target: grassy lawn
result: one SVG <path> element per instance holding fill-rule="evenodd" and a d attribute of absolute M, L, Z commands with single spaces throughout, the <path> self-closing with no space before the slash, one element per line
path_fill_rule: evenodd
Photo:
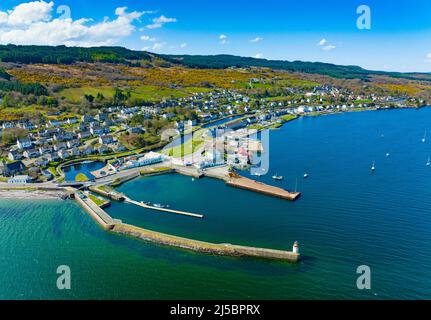
<path fill-rule="evenodd" d="M 89 179 L 85 174 L 81 173 L 80 173 L 76 175 L 75 180 L 75 181 L 80 182 L 85 182 L 89 181 Z"/>
<path fill-rule="evenodd" d="M 48 170 L 54 177 L 58 176 L 58 174 L 55 167 L 49 167 Z"/>
<path fill-rule="evenodd" d="M 105 185 L 101 185 L 103 186 L 98 186 L 97 188 L 102 191 L 109 193 L 113 191 L 113 188 L 110 187 Z"/>
<path fill-rule="evenodd" d="M 296 115 L 288 114 L 289 115 L 284 115 L 280 117 L 283 122 L 287 122 L 295 119 L 298 117 Z"/>
<path fill-rule="evenodd" d="M 167 150 L 163 150 L 163 154 L 165 154 L 169 156 L 177 157 L 181 157 L 192 154 L 193 153 L 203 145 L 205 140 L 204 141 L 203 135 L 206 130 L 207 129 L 200 129 L 195 132 L 192 139 L 187 140 L 186 142 L 173 148 Z"/>
<path fill-rule="evenodd" d="M 64 96 L 68 101 L 76 103 L 79 103 L 84 96 L 86 94 L 90 94 L 96 97 L 98 93 L 104 94 L 103 95 L 107 98 L 112 98 L 115 91 L 114 88 L 110 87 L 81 87 L 79 88 L 71 88 L 65 89 L 61 91 L 60 96 Z"/>
<path fill-rule="evenodd" d="M 106 200 L 103 199 L 92 194 L 88 194 L 88 196 L 97 206 L 101 206 L 106 203 Z"/>

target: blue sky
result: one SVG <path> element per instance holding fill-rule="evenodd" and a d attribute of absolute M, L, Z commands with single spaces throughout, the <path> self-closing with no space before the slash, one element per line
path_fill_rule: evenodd
<path fill-rule="evenodd" d="M 362 1 L 342 0 L 283 0 L 249 1 L 237 0 L 200 1 L 194 0 L 109 0 L 101 1 L 77 0 L 41 1 L 30 3 L 32 1 L 2 0 L 0 4 L 0 43 L 34 44 L 99 45 L 119 45 L 138 50 L 146 50 L 161 53 L 184 54 L 218 54 L 223 53 L 272 59 L 318 61 L 340 64 L 359 65 L 368 69 L 431 72 L 431 0 L 366 0 Z M 358 15 L 355 10 L 363 3 L 371 8 L 371 30 L 359 30 L 356 25 Z M 70 20 L 58 19 L 57 8 L 67 4 L 71 13 Z"/>

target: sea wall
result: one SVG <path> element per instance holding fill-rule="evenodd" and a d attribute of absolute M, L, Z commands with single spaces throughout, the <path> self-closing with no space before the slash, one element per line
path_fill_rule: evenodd
<path fill-rule="evenodd" d="M 165 234 L 149 230 L 126 224 L 121 223 L 114 225 L 111 231 L 117 233 L 130 236 L 144 240 L 164 245 L 190 250 L 203 253 L 228 256 L 245 256 L 289 261 L 296 262 L 299 260 L 300 255 L 289 251 L 250 247 L 227 244 L 217 244 L 184 238 Z"/>
<path fill-rule="evenodd" d="M 90 214 L 90 215 L 103 229 L 108 230 L 112 230 L 115 225 L 116 221 L 109 216 L 105 211 L 97 206 L 94 202 L 87 198 L 86 200 L 82 199 L 79 195 L 75 195 L 76 200 L 86 212 Z"/>
<path fill-rule="evenodd" d="M 119 178 L 115 179 L 111 184 L 111 186 L 118 186 L 126 182 L 134 179 L 140 176 L 140 173 L 138 172 L 134 172 L 129 175 Z"/>
<path fill-rule="evenodd" d="M 161 175 L 175 173 L 175 170 L 173 169 L 165 169 L 167 170 L 153 171 L 141 171 L 140 174 L 141 176 L 148 177 Z"/>

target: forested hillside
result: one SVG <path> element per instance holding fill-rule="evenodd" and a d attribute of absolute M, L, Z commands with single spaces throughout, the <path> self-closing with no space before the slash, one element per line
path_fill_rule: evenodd
<path fill-rule="evenodd" d="M 174 63 L 178 63 L 188 67 L 197 68 L 222 69 L 232 67 L 262 67 L 286 71 L 319 74 L 337 78 L 368 80 L 372 75 L 385 75 L 393 77 L 415 80 L 431 80 L 431 74 L 417 74 L 390 72 L 373 71 L 367 70 L 357 66 L 344 66 L 318 62 L 288 61 L 260 59 L 248 57 L 244 57 L 229 55 L 215 55 L 211 56 L 193 55 L 161 55 L 162 58 Z"/>
<path fill-rule="evenodd" d="M 0 60 L 3 62 L 9 62 L 29 64 L 41 63 L 52 64 L 71 64 L 77 62 L 100 62 L 124 64 L 131 64 L 132 61 L 143 60 L 150 60 L 151 56 L 144 52 L 134 51 L 120 47 L 107 47 L 87 48 L 58 46 L 54 47 L 50 46 L 24 46 L 9 45 L 5 46 L 0 46 Z"/>

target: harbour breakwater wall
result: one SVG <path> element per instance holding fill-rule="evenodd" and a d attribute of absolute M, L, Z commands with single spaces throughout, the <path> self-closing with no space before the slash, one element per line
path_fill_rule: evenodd
<path fill-rule="evenodd" d="M 228 256 L 244 256 L 269 259 L 283 260 L 293 262 L 297 262 L 301 255 L 292 251 L 287 251 L 227 244 L 217 244 L 170 235 L 149 230 L 124 223 L 120 220 L 114 219 L 110 216 L 102 209 L 97 206 L 91 199 L 82 197 L 77 193 L 74 198 L 94 220 L 104 229 L 111 232 L 124 235 L 159 244 L 193 251 L 203 253 Z"/>
<path fill-rule="evenodd" d="M 102 209 L 94 203 L 91 199 L 87 198 L 81 198 L 80 194 L 75 194 L 75 198 L 78 203 L 103 229 L 108 230 L 112 230 L 116 223 L 121 223 L 121 220 L 116 220 L 111 217 Z"/>
<path fill-rule="evenodd" d="M 289 251 L 278 250 L 234 245 L 230 244 L 217 244 L 169 235 L 153 231 L 122 223 L 114 225 L 115 226 L 110 230 L 113 232 L 130 236 L 144 240 L 156 243 L 203 253 L 228 256 L 243 256 L 290 261 L 295 262 L 299 261 L 300 254 Z"/>

